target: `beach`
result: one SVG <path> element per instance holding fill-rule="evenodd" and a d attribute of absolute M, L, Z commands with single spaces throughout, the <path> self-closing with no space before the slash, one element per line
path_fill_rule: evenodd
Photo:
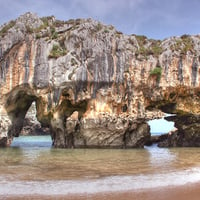
<path fill-rule="evenodd" d="M 19 199 L 22 200 L 37 200 L 41 199 L 44 200 L 54 200 L 52 199 L 63 200 L 199 200 L 200 198 L 200 181 L 199 183 L 193 184 L 187 184 L 182 186 L 170 187 L 172 186 L 167 187 L 163 187 L 154 189 L 140 190 L 136 192 L 131 191 L 115 192 L 98 193 L 92 194 L 85 194 L 77 195 L 79 194 L 73 195 L 58 195 L 54 196 L 44 195 L 34 195 L 28 196 L 30 195 L 22 196 L 0 196 L 0 199 L 11 200 Z"/>

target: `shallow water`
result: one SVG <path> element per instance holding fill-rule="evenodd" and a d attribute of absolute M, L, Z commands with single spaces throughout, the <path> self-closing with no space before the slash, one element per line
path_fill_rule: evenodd
<path fill-rule="evenodd" d="M 52 195 L 60 194 L 58 195 L 85 193 L 92 193 L 114 191 L 119 191 L 145 189 L 173 185 L 182 185 L 188 183 L 192 183 L 200 181 L 200 148 L 170 148 L 172 149 L 159 148 L 155 145 L 151 147 L 146 147 L 142 149 L 57 149 L 51 148 L 51 140 L 49 136 L 22 136 L 14 141 L 11 148 L 0 149 L 0 195 L 18 195 L 35 194 L 41 195 L 45 194 Z"/>

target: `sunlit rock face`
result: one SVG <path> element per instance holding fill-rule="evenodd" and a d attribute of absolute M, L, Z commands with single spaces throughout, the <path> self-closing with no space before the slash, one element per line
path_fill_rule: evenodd
<path fill-rule="evenodd" d="M 0 140 L 0 147 L 5 147 L 9 145 L 10 145 L 11 140 L 7 137 L 7 134 L 9 130 L 9 128 L 11 124 L 11 122 L 6 112 L 2 106 L 0 106 L 1 115 L 0 118 L 0 137 L 1 135 Z"/>
<path fill-rule="evenodd" d="M 147 120 L 163 116 L 161 111 L 180 115 L 187 114 L 196 115 L 200 114 L 199 99 L 200 93 L 199 84 L 200 36 L 188 36 L 174 37 L 160 41 L 152 40 L 142 36 L 131 35 L 127 36 L 118 31 L 112 26 L 107 26 L 91 19 L 84 19 L 70 20 L 65 22 L 57 20 L 53 17 L 39 18 L 36 14 L 27 13 L 14 20 L 0 27 L 0 104 L 2 108 L 1 124 L 8 119 L 10 123 L 5 130 L 0 133 L 2 138 L 9 140 L 20 135 L 23 125 L 25 116 L 32 103 L 36 102 L 37 119 L 44 128 L 49 126 L 54 146 L 64 148 L 89 147 L 123 148 L 142 147 L 149 139 L 150 135 Z M 4 130 L 1 125 L 0 130 Z"/>

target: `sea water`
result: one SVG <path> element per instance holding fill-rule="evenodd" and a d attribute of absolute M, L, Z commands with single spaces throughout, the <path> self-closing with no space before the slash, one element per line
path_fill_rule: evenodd
<path fill-rule="evenodd" d="M 146 189 L 176 185 L 176 186 L 200 181 L 200 148 L 159 148 L 155 145 L 141 149 L 56 149 L 51 147 L 51 140 L 50 136 L 21 136 L 15 139 L 11 147 L 0 149 L 0 196 L 31 195 L 57 195 L 80 194 L 86 193 L 91 194 L 101 192 L 120 191 Z"/>

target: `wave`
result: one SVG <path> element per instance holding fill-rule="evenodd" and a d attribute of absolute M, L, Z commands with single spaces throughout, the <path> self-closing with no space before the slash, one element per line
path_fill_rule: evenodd
<path fill-rule="evenodd" d="M 200 181 L 200 168 L 192 168 L 187 170 L 177 171 L 172 172 L 165 174 L 150 174 L 146 175 L 126 176 L 113 176 L 97 179 L 92 179 L 88 178 L 83 180 L 64 180 L 42 181 L 12 181 L 4 180 L 0 179 L 0 195 L 5 195 L 9 196 L 16 195 L 65 195 L 82 194 L 84 193 L 91 194 L 103 192 L 115 192 L 132 190 L 132 191 L 155 188 L 171 186 L 179 186 L 184 185 L 190 183 L 195 183 Z"/>

